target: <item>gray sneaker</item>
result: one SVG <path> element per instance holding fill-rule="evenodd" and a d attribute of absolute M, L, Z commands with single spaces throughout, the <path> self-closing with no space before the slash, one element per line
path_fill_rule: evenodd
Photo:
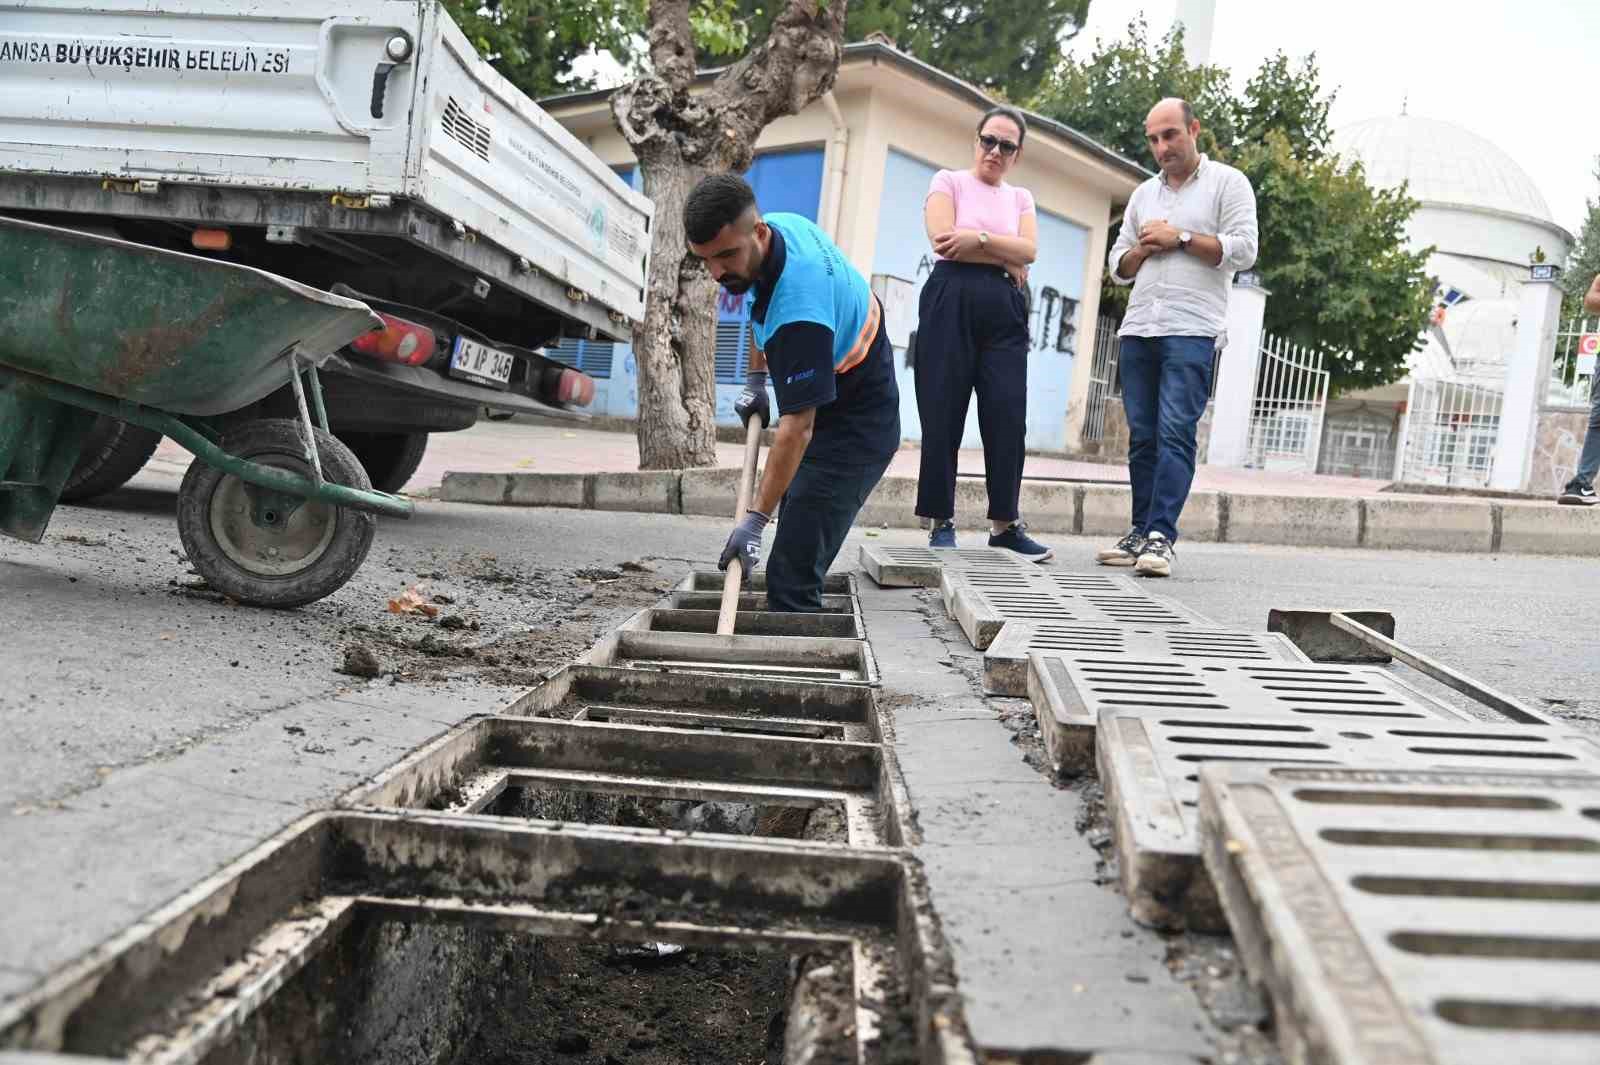
<path fill-rule="evenodd" d="M 1157 532 L 1151 534 L 1145 541 L 1137 559 L 1135 571 L 1139 576 L 1154 577 L 1170 577 L 1175 554 L 1175 546 L 1162 534 Z"/>
<path fill-rule="evenodd" d="M 1109 548 L 1099 551 L 1096 556 L 1096 561 L 1102 565 L 1115 566 L 1134 566 L 1145 543 L 1145 535 L 1135 528 Z"/>

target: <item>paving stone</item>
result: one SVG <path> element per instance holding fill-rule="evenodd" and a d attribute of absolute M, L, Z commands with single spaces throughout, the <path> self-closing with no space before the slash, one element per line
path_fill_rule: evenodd
<path fill-rule="evenodd" d="M 1053 764 L 1064 773 L 1085 772 L 1094 758 L 1094 733 L 1102 711 L 1123 708 L 1151 708 L 1179 715 L 1254 717 L 1266 714 L 1296 721 L 1341 723 L 1353 729 L 1365 725 L 1416 723 L 1423 727 L 1436 720 L 1473 722 L 1465 712 L 1433 699 L 1379 668 L 1297 664 L 1289 657 L 1276 661 L 1245 661 L 1216 658 L 1111 657 L 1101 653 L 1068 654 L 1033 654 L 1028 663 L 1028 694 L 1040 723 L 1042 739 Z M 1270 647 L 1271 634 L 1227 634 L 1231 641 L 1243 636 Z"/>
<path fill-rule="evenodd" d="M 1600 781 L 1591 776 L 1473 771 L 1218 765 L 1201 768 L 1201 848 L 1249 973 L 1273 996 L 1279 1040 L 1290 1059 L 1342 1065 L 1427 1065 L 1528 1062 L 1543 1065 L 1591 1065 L 1600 1059 L 1600 797 Z"/>
<path fill-rule="evenodd" d="M 900 547 L 873 545 L 862 545 L 860 549 L 860 567 L 881 587 L 938 587 L 942 569 L 953 568 L 976 571 L 995 570 L 1016 572 L 1031 569 L 1035 564 L 1024 561 L 1013 552 L 995 548 L 932 549 L 918 546 Z"/>
<path fill-rule="evenodd" d="M 1197 831 L 1200 763 L 1261 762 L 1379 766 L 1600 772 L 1600 741 L 1580 734 L 1563 734 L 1546 727 L 1463 723 L 1431 726 L 1290 720 L 1284 715 L 1226 717 L 1182 714 L 1160 709 L 1109 709 L 1102 712 L 1096 739 L 1098 769 L 1112 817 L 1123 888 L 1133 916 L 1144 923 L 1172 929 L 1186 924 L 1202 931 L 1222 931 L 1225 926 L 1209 879 L 1201 872 Z"/>

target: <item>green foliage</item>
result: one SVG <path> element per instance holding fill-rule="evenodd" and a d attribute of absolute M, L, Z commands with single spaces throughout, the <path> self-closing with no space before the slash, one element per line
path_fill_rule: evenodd
<path fill-rule="evenodd" d="M 1334 94 L 1324 91 L 1314 55 L 1295 62 L 1280 53 L 1266 60 L 1236 95 L 1226 69 L 1189 64 L 1179 31 L 1151 41 L 1147 24 L 1137 19 L 1121 41 L 1099 41 L 1086 60 L 1064 59 L 1029 105 L 1148 166 L 1153 165 L 1144 142 L 1144 120 L 1152 104 L 1166 96 L 1187 98 L 1202 126 L 1200 146 L 1208 155 L 1238 167 L 1249 178 L 1257 196 L 1260 243 L 1256 269 L 1271 294 L 1266 307 L 1266 330 L 1325 353 L 1333 393 L 1382 385 L 1404 376 L 1406 356 L 1417 347 L 1432 304 L 1433 284 L 1423 269 L 1430 249 L 1407 252 L 1405 228 L 1418 204 L 1401 190 L 1380 192 L 1368 186 L 1360 166 L 1348 167 L 1331 152 L 1328 113 Z M 1102 313 L 1121 314 L 1129 290 L 1106 283 L 1102 288 Z"/>
<path fill-rule="evenodd" d="M 932 65 L 975 84 L 990 94 L 1013 100 L 1024 100 L 1038 90 L 1059 57 L 1064 42 L 1086 19 L 1090 0 L 1035 0 L 1031 3 L 937 2 L 933 0 L 850 0 L 846 25 L 846 40 L 859 41 L 874 33 L 885 33 L 903 50 Z M 752 40 L 764 39 L 776 0 L 735 0 L 740 17 L 748 21 Z"/>
<path fill-rule="evenodd" d="M 517 87 L 534 98 L 594 87 L 586 81 L 571 75 L 572 62 L 592 49 L 608 51 L 624 65 L 635 60 L 646 15 L 646 0 L 443 0 L 445 8 L 484 58 Z"/>
<path fill-rule="evenodd" d="M 1585 219 L 1565 268 L 1562 280 L 1563 295 L 1562 318 L 1568 318 L 1583 315 L 1582 300 L 1595 277 L 1600 274 L 1600 199 L 1587 199 Z M 1600 184 L 1600 161 L 1596 161 L 1595 179 Z"/>

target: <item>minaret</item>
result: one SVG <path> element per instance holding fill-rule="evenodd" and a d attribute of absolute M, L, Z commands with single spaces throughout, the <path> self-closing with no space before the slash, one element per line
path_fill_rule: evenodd
<path fill-rule="evenodd" d="M 1184 32 L 1185 57 L 1191 65 L 1198 66 L 1209 62 L 1214 23 L 1216 0 L 1178 0 L 1174 23 L 1174 28 L 1182 25 Z"/>

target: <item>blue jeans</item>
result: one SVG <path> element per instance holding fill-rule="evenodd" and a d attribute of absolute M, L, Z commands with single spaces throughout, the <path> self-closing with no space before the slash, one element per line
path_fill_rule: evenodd
<path fill-rule="evenodd" d="M 1129 435 L 1129 465 L 1132 494 L 1132 523 L 1135 530 L 1145 534 L 1159 532 L 1175 543 L 1178 537 L 1177 524 L 1191 487 L 1196 463 L 1196 427 L 1208 404 L 1214 368 L 1215 338 L 1202 336 L 1123 337 L 1120 342 L 1119 368 Z"/>
<path fill-rule="evenodd" d="M 1600 472 L 1600 374 L 1591 382 L 1591 410 L 1586 434 L 1573 480 L 1575 484 L 1588 487 L 1593 487 L 1596 475 Z"/>
<path fill-rule="evenodd" d="M 769 611 L 820 612 L 823 581 L 860 509 L 887 469 L 891 456 L 864 464 L 849 464 L 804 457 L 781 503 L 772 548 L 767 560 L 767 598 Z"/>

